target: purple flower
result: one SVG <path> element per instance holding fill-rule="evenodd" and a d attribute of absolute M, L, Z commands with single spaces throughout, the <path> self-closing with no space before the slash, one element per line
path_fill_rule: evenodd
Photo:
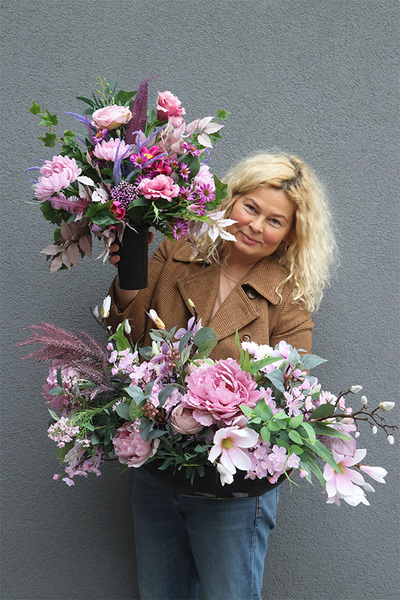
<path fill-rule="evenodd" d="M 190 203 L 193 202 L 195 197 L 192 188 L 187 186 L 184 186 L 180 188 L 179 193 L 179 197 L 184 200 L 185 200 Z"/>
<path fill-rule="evenodd" d="M 182 220 L 178 220 L 176 224 L 173 227 L 173 236 L 175 240 L 179 240 L 187 235 L 188 227 L 188 223 Z"/>
<path fill-rule="evenodd" d="M 135 186 L 123 180 L 122 182 L 110 190 L 110 194 L 114 202 L 118 201 L 120 206 L 126 210 L 132 202 L 138 197 L 137 190 Z"/>
<path fill-rule="evenodd" d="M 190 173 L 191 172 L 187 164 L 185 163 L 181 163 L 179 171 L 180 171 L 180 174 L 183 179 L 188 180 Z"/>
<path fill-rule="evenodd" d="M 231 358 L 218 361 L 214 365 L 203 364 L 187 377 L 186 381 L 188 388 L 187 394 L 182 398 L 182 405 L 193 409 L 193 417 L 203 425 L 210 425 L 215 422 L 221 421 L 227 425 L 231 425 L 235 417 L 241 416 L 240 403 L 253 408 L 261 396 L 260 391 L 256 389 L 256 383 L 247 372 L 242 370 L 237 362 Z"/>
<path fill-rule="evenodd" d="M 190 142 L 185 142 L 184 145 L 184 149 L 185 151 L 193 156 L 199 156 L 200 154 L 200 150 Z"/>
<path fill-rule="evenodd" d="M 215 191 L 212 185 L 213 184 L 208 183 L 207 184 L 203 184 L 199 187 L 197 189 L 198 195 L 199 193 L 200 198 L 206 202 L 208 202 L 212 201 L 215 197 Z"/>

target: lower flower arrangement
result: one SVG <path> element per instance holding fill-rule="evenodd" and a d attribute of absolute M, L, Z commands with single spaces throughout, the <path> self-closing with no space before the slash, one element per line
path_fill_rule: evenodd
<path fill-rule="evenodd" d="M 364 473 L 382 484 L 387 473 L 384 468 L 362 464 L 367 449 L 357 449 L 358 428 L 361 421 L 369 423 L 373 433 L 382 428 L 392 445 L 395 426 L 385 424 L 383 414 L 395 406 L 393 402 L 383 402 L 368 412 L 366 396 L 361 396 L 361 407 L 354 411 L 347 403 L 347 398 L 361 390 L 361 386 L 353 386 L 337 395 L 322 390 L 317 378 L 309 374 L 310 369 L 326 361 L 314 355 L 302 355 L 283 340 L 274 348 L 249 342 L 240 344 L 240 363 L 231 358 L 213 361 L 209 357 L 217 342 L 214 332 L 192 316 L 186 328 L 167 330 L 155 311 L 149 312 L 156 326 L 151 333 L 152 347 L 138 348 L 131 343 L 129 322 L 123 322 L 105 347 L 86 333 L 76 334 L 46 323 L 30 326 L 32 336 L 19 345 L 39 344 L 39 348 L 26 358 L 51 361 L 48 377 L 43 392 L 53 422 L 48 429 L 48 436 L 57 443 L 56 455 L 64 467 L 64 476 L 56 474 L 53 479 L 61 479 L 68 485 L 74 485 L 76 476 L 100 475 L 103 461 L 117 461 L 126 468 L 143 466 L 153 475 L 180 494 L 222 498 L 259 496 L 286 480 L 293 482 L 296 474 L 310 482 L 315 476 L 326 490 L 328 503 L 369 504 L 365 492 L 374 490 L 364 479 Z M 104 320 L 95 317 L 107 330 Z"/>

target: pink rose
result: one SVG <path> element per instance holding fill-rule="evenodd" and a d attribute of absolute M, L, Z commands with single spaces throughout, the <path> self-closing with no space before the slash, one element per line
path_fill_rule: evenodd
<path fill-rule="evenodd" d="M 177 97 L 173 95 L 170 91 L 166 91 L 158 94 L 158 98 L 157 111 L 157 119 L 160 121 L 167 121 L 173 117 L 179 117 L 185 113 L 185 109 L 182 107 L 181 103 Z"/>
<path fill-rule="evenodd" d="M 120 462 L 136 468 L 139 467 L 155 454 L 159 445 L 159 440 L 144 441 L 140 434 L 140 432 L 136 430 L 134 422 L 125 422 L 122 426 L 117 429 L 116 434 L 112 440 L 114 445 L 115 453 L 118 457 Z"/>
<path fill-rule="evenodd" d="M 145 198 L 150 199 L 164 198 L 170 201 L 179 194 L 179 186 L 174 183 L 171 177 L 161 174 L 152 179 L 148 178 L 144 178 L 139 185 L 139 191 Z"/>
<path fill-rule="evenodd" d="M 221 360 L 212 365 L 204 364 L 198 368 L 186 378 L 188 389 L 187 394 L 182 399 L 182 405 L 193 410 L 193 418 L 203 425 L 208 426 L 215 422 L 221 421 L 227 425 L 231 425 L 234 419 L 242 415 L 239 405 L 243 404 L 253 408 L 261 396 L 261 392 L 256 389 L 256 383 L 247 372 L 242 370 L 235 360 L 230 358 Z"/>
<path fill-rule="evenodd" d="M 46 160 L 40 170 L 42 174 L 38 179 L 35 190 L 35 196 L 40 200 L 45 200 L 51 197 L 54 193 L 59 192 L 63 189 L 67 189 L 77 178 L 83 171 L 78 167 L 74 158 L 70 159 L 69 157 L 57 155 L 53 157 L 52 161 Z"/>
<path fill-rule="evenodd" d="M 118 149 L 118 158 L 124 157 L 125 158 L 129 156 L 134 153 L 133 149 L 129 150 L 130 146 L 125 143 L 124 141 L 119 138 L 113 138 L 107 141 L 103 140 L 101 143 L 97 144 L 93 152 L 93 155 L 102 160 L 111 161 L 115 162 L 115 157 Z"/>
<path fill-rule="evenodd" d="M 118 105 L 112 105 L 96 110 L 92 115 L 92 125 L 99 129 L 104 129 L 111 130 L 116 129 L 125 124 L 132 118 L 132 114 L 127 107 Z"/>
<path fill-rule="evenodd" d="M 171 419 L 171 426 L 175 433 L 179 433 L 187 435 L 197 433 L 203 429 L 203 425 L 201 424 L 193 418 L 192 413 L 193 411 L 180 404 L 173 409 Z"/>

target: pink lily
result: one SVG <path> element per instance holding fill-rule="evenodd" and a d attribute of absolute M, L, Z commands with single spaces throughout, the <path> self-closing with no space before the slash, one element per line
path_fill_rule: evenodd
<path fill-rule="evenodd" d="M 219 429 L 215 434 L 213 440 L 214 445 L 211 449 L 209 456 L 210 462 L 214 462 L 220 456 L 220 464 L 224 468 L 218 469 L 220 472 L 220 477 L 222 485 L 226 483 L 231 483 L 228 473 L 233 475 L 237 469 L 247 471 L 251 470 L 251 458 L 241 449 L 253 447 L 257 443 L 259 436 L 257 432 L 249 428 L 241 428 L 236 425 Z"/>

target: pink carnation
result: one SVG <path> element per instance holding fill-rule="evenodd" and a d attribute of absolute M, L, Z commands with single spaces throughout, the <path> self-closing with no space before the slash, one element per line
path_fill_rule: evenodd
<path fill-rule="evenodd" d="M 152 179 L 148 178 L 144 178 L 139 185 L 139 191 L 145 198 L 150 199 L 164 198 L 170 201 L 179 194 L 179 186 L 174 183 L 171 177 L 164 175 L 158 175 Z"/>
<path fill-rule="evenodd" d="M 53 194 L 69 187 L 71 183 L 75 181 L 82 171 L 77 165 L 74 158 L 70 159 L 69 157 L 57 155 L 51 161 L 47 160 L 40 169 L 42 176 L 38 178 L 38 183 L 36 184 L 35 195 L 39 200 L 45 200 L 51 197 Z"/>
<path fill-rule="evenodd" d="M 173 95 L 170 91 L 166 91 L 158 94 L 158 98 L 157 111 L 157 119 L 160 121 L 166 121 L 170 119 L 170 118 L 179 117 L 185 113 L 185 109 L 182 107 L 181 103 L 177 97 Z"/>
<path fill-rule="evenodd" d="M 132 118 L 132 114 L 127 107 L 118 105 L 112 105 L 96 110 L 92 115 L 92 125 L 99 129 L 104 129 L 111 130 L 116 129 L 125 124 Z"/>
<path fill-rule="evenodd" d="M 221 421 L 229 426 L 234 418 L 242 415 L 239 405 L 243 404 L 250 407 L 254 407 L 261 396 L 261 392 L 256 389 L 256 383 L 247 372 L 243 371 L 235 360 L 228 358 L 211 365 L 203 364 L 185 379 L 189 390 L 182 400 L 182 405 L 193 409 L 193 417 L 200 423 L 207 426 L 215 422 Z"/>
<path fill-rule="evenodd" d="M 124 157 L 125 158 L 133 154 L 134 150 L 122 140 L 118 138 L 113 138 L 107 141 L 103 140 L 101 143 L 97 144 L 94 150 L 93 155 L 102 160 L 111 161 L 115 161 L 116 154 L 118 149 L 118 158 Z"/>
<path fill-rule="evenodd" d="M 115 453 L 118 457 L 121 463 L 126 464 L 130 467 L 139 467 L 155 454 L 159 444 L 159 440 L 144 441 L 142 437 L 135 427 L 135 424 L 131 422 L 125 422 L 121 427 L 117 429 L 113 442 Z"/>

